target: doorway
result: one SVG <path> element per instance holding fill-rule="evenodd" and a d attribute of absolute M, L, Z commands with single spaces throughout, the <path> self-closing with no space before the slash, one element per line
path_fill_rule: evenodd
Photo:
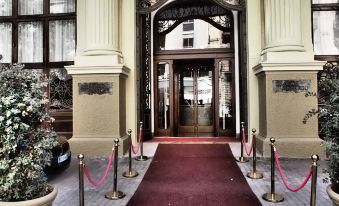
<path fill-rule="evenodd" d="M 213 89 L 214 87 L 213 76 L 214 64 L 213 59 L 210 60 L 198 61 L 182 60 L 174 62 L 175 73 L 174 71 L 175 79 L 175 102 L 177 115 L 177 120 L 178 136 L 214 136 L 214 93 Z"/>

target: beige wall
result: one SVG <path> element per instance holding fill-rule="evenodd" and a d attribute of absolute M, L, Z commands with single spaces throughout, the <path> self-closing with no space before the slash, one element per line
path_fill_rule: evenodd
<path fill-rule="evenodd" d="M 126 81 L 126 129 L 132 129 L 132 137 L 136 137 L 137 125 L 137 118 L 138 114 L 137 107 L 137 94 L 136 61 L 136 15 L 135 10 L 136 6 L 135 4 L 135 0 L 122 0 L 122 10 L 121 14 L 122 18 L 121 27 L 121 48 L 125 63 L 125 66 L 131 70 Z"/>
<path fill-rule="evenodd" d="M 262 45 L 261 38 L 262 40 L 261 29 L 262 31 L 261 24 L 261 0 L 246 0 L 247 24 L 247 29 L 248 41 L 247 39 L 248 49 L 247 53 L 248 55 L 248 88 L 247 86 L 248 94 L 248 124 L 249 132 L 252 128 L 256 128 L 259 133 L 259 115 L 258 82 L 257 77 L 256 77 L 252 68 L 258 64 L 260 60 L 260 56 Z"/>

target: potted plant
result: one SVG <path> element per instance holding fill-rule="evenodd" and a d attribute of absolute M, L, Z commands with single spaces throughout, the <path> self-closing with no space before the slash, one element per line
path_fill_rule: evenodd
<path fill-rule="evenodd" d="M 329 175 L 329 179 L 331 183 L 327 188 L 327 192 L 332 200 L 334 206 L 339 206 L 339 75 L 339 71 L 335 70 L 333 64 L 328 63 L 320 74 L 320 78 L 318 84 L 318 96 L 319 106 L 318 110 L 309 111 L 304 120 L 304 123 L 306 123 L 308 118 L 312 117 L 313 115 L 318 114 L 319 122 L 319 133 L 320 137 L 324 140 L 325 148 L 327 159 L 328 166 L 325 170 Z M 306 95 L 312 95 L 310 92 Z M 324 180 L 328 182 L 328 179 Z"/>
<path fill-rule="evenodd" d="M 17 64 L 6 66 L 0 64 L 0 205 L 11 205 L 15 206 L 26 205 L 51 205 L 57 194 L 57 190 L 48 184 L 43 171 L 44 166 L 48 165 L 52 156 L 51 149 L 58 144 L 56 140 L 57 134 L 51 130 L 49 125 L 53 120 L 47 112 L 46 105 L 48 101 L 45 89 L 48 84 L 47 79 L 44 75 L 38 73 L 30 70 L 23 69 L 23 65 Z"/>

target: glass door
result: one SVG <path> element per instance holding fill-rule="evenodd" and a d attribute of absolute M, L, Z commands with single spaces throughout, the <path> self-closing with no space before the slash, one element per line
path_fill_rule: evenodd
<path fill-rule="evenodd" d="M 213 63 L 206 62 L 199 64 L 176 64 L 177 69 L 176 72 L 177 80 L 178 110 L 178 136 L 214 136 L 214 126 L 213 121 L 214 117 L 213 112 L 214 108 L 213 101 Z"/>

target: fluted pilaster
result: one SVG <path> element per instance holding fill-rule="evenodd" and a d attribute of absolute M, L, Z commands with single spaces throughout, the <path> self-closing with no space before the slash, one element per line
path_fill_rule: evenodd
<path fill-rule="evenodd" d="M 264 0 L 265 39 L 265 44 L 263 52 L 264 53 L 271 51 L 304 51 L 301 36 L 301 0 Z"/>
<path fill-rule="evenodd" d="M 85 0 L 85 10 L 86 26 L 85 24 L 86 45 L 84 49 L 84 55 L 113 55 L 117 53 L 120 53 L 119 42 L 119 0 Z"/>

